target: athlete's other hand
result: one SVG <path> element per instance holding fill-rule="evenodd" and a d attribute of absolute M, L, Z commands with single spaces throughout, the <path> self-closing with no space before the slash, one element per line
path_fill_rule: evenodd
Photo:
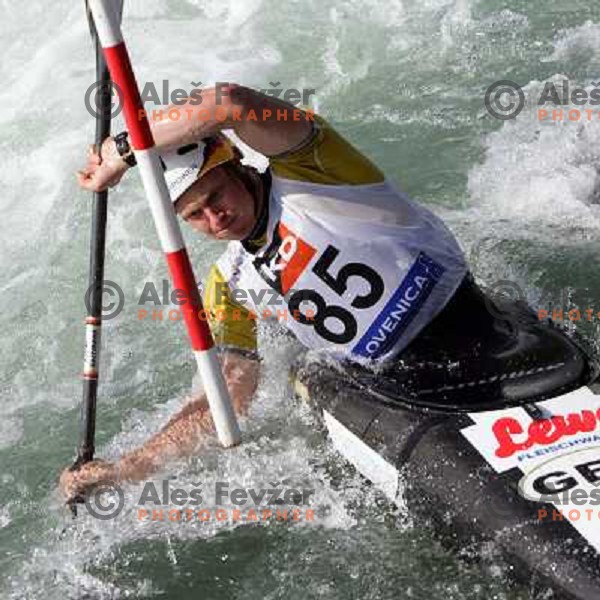
<path fill-rule="evenodd" d="M 77 470 L 65 469 L 61 475 L 59 485 L 67 501 L 71 500 L 80 495 L 85 494 L 86 490 L 92 487 L 102 481 L 111 481 L 116 482 L 118 479 L 117 467 L 114 463 L 99 460 L 95 460 L 83 465 Z"/>
<path fill-rule="evenodd" d="M 83 189 L 93 192 L 100 192 L 117 185 L 129 167 L 121 157 L 116 148 L 113 138 L 109 137 L 103 143 L 99 153 L 96 145 L 89 145 L 87 153 L 87 165 L 75 174 L 79 184 Z"/>

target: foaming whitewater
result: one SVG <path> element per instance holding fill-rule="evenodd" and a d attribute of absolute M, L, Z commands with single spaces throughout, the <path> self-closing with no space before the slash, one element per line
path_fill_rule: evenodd
<path fill-rule="evenodd" d="M 374 490 L 365 490 L 357 475 L 349 471 L 315 429 L 316 421 L 307 408 L 291 401 L 286 371 L 298 350 L 297 346 L 268 330 L 261 340 L 270 358 L 263 381 L 249 415 L 240 421 L 245 441 L 238 447 L 225 451 L 213 440 L 207 440 L 199 457 L 170 466 L 168 473 L 159 474 L 152 481 L 160 491 L 163 478 L 168 478 L 170 487 L 189 491 L 202 487 L 204 499 L 200 508 L 214 513 L 219 507 L 230 512 L 241 507 L 230 502 L 216 504 L 213 491 L 217 482 L 227 482 L 231 488 L 267 488 L 282 480 L 289 482 L 288 487 L 312 489 L 311 504 L 315 511 L 315 523 L 299 522 L 286 524 L 286 535 L 303 537 L 316 527 L 320 530 L 346 530 L 357 525 L 357 519 L 350 505 L 375 506 L 380 495 Z M 65 514 L 59 496 L 53 491 L 43 502 L 49 507 L 54 526 L 33 550 L 21 572 L 9 578 L 10 598 L 21 599 L 25 589 L 31 597 L 53 599 L 90 597 L 95 599 L 150 596 L 157 591 L 149 580 L 141 578 L 124 586 L 117 586 L 93 575 L 93 571 L 119 559 L 120 549 L 142 540 L 169 544 L 173 541 L 195 543 L 208 543 L 220 534 L 231 533 L 238 528 L 253 527 L 239 522 L 211 520 L 204 522 L 197 519 L 173 523 L 167 517 L 162 521 L 139 518 L 139 503 L 145 483 L 124 485 L 125 502 L 123 511 L 114 519 L 106 521 L 93 519 L 82 506 L 75 522 Z M 184 403 L 184 398 L 175 398 L 150 411 L 132 411 L 120 432 L 98 451 L 101 456 L 111 460 L 138 446 L 161 427 Z M 260 525 L 256 535 L 267 535 L 281 527 L 273 519 Z M 0 527 L 9 522 L 8 514 L 0 512 Z"/>
<path fill-rule="evenodd" d="M 598 109 L 593 106 L 581 106 L 582 118 L 578 121 L 569 120 L 568 111 L 572 106 L 564 107 L 562 119 L 552 119 L 553 106 L 547 106 L 549 117 L 540 120 L 538 101 L 546 85 L 554 84 L 559 91 L 568 77 L 563 72 L 556 72 L 541 80 L 533 79 L 522 87 L 525 97 L 525 108 L 516 119 L 507 121 L 494 131 L 482 136 L 483 155 L 480 163 L 469 169 L 467 189 L 470 203 L 469 217 L 480 224 L 476 238 L 467 232 L 467 247 L 477 256 L 483 246 L 487 246 L 486 259 L 480 264 L 483 280 L 489 283 L 501 278 L 517 282 L 530 299 L 541 296 L 532 279 L 542 280 L 542 286 L 560 288 L 564 269 L 559 264 L 571 264 L 569 286 L 588 290 L 589 299 L 589 277 L 595 278 L 595 274 L 586 273 L 581 269 L 595 239 L 600 225 L 600 172 L 598 168 L 600 133 L 600 118 L 588 119 L 583 109 Z M 570 88 L 581 87 L 589 93 L 595 87 L 593 75 L 600 53 L 597 41 L 597 25 L 587 22 L 582 25 L 559 31 L 539 61 L 548 68 L 569 69 Z M 517 248 L 527 246 L 530 261 L 524 262 L 522 256 L 516 259 L 509 254 L 490 251 L 505 246 L 507 241 Z M 598 328 L 596 324 L 593 328 L 598 336 Z"/>
<path fill-rule="evenodd" d="M 600 141 L 600 120 L 585 122 L 571 122 L 565 117 L 564 121 L 539 120 L 537 103 L 546 83 L 554 83 L 560 90 L 565 76 L 557 75 L 544 82 L 531 82 L 525 88 L 527 107 L 514 121 L 509 121 L 500 129 L 485 137 L 485 158 L 482 164 L 472 169 L 469 178 L 469 191 L 473 202 L 505 218 L 514 219 L 525 225 L 534 223 L 568 229 L 583 224 L 591 230 L 600 226 L 598 200 L 600 180 L 597 164 L 600 153 L 597 149 Z"/>
<path fill-rule="evenodd" d="M 576 66 L 585 65 L 590 77 L 596 77 L 600 68 L 600 25 L 591 21 L 587 21 L 583 24 L 572 28 L 562 30 L 558 32 L 553 43 L 554 47 L 553 53 L 548 57 L 547 61 L 568 61 Z"/>

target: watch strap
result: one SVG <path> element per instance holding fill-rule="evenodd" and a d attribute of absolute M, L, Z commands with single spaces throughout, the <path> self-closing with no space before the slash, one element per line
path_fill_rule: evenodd
<path fill-rule="evenodd" d="M 137 166 L 137 161 L 130 144 L 128 138 L 129 136 L 127 131 L 123 131 L 114 137 L 114 139 L 117 151 L 123 160 L 131 167 Z"/>

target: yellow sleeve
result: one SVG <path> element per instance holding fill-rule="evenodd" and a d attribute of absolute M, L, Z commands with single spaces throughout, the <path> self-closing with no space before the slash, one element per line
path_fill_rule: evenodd
<path fill-rule="evenodd" d="M 318 115 L 314 115 L 314 131 L 312 137 L 298 148 L 276 156 L 269 159 L 270 168 L 275 176 L 287 179 L 327 185 L 364 185 L 384 182 L 384 175 L 373 163 L 346 140 L 324 119 Z"/>
<path fill-rule="evenodd" d="M 256 318 L 253 313 L 233 300 L 227 282 L 216 265 L 213 265 L 205 283 L 203 303 L 214 339 L 217 346 L 227 347 L 255 353 L 257 349 Z"/>

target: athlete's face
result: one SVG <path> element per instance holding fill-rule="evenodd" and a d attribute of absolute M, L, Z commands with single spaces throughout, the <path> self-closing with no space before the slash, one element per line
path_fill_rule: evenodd
<path fill-rule="evenodd" d="M 256 222 L 255 205 L 253 197 L 238 178 L 230 175 L 224 167 L 220 166 L 213 169 L 188 189 L 179 199 L 176 204 L 176 212 L 196 230 L 213 238 L 224 240 L 242 240 L 250 234 Z"/>

